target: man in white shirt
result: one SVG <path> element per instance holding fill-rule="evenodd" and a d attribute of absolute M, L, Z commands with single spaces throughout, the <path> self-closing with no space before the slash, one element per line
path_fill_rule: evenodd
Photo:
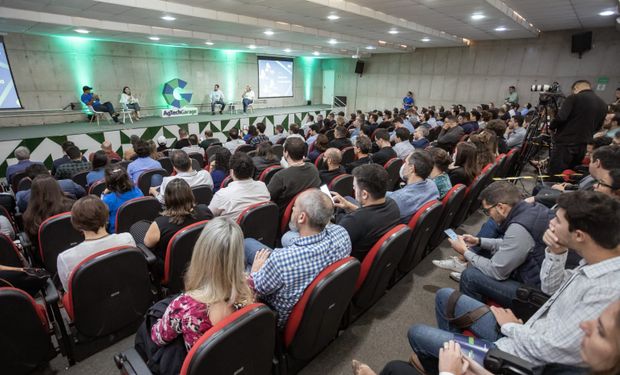
<path fill-rule="evenodd" d="M 410 133 L 405 127 L 401 127 L 396 129 L 394 133 L 395 139 L 396 144 L 394 145 L 393 149 L 396 153 L 398 158 L 405 160 L 410 153 L 414 151 L 414 147 L 409 140 Z"/>
<path fill-rule="evenodd" d="M 221 105 L 221 107 L 219 113 L 222 114 L 224 109 L 226 105 L 224 101 L 225 99 L 224 94 L 220 89 L 220 88 L 219 84 L 215 84 L 214 89 L 211 93 L 210 95 L 212 114 L 213 116 L 215 113 L 215 106 L 217 105 Z"/>
<path fill-rule="evenodd" d="M 250 85 L 246 85 L 245 91 L 242 95 L 243 113 L 246 114 L 248 106 L 252 104 L 253 103 L 255 98 L 255 94 Z"/>
<path fill-rule="evenodd" d="M 269 138 L 273 145 L 277 144 L 280 139 L 286 139 L 288 135 L 283 126 L 281 125 L 276 125 L 275 128 L 275 134 Z"/>
<path fill-rule="evenodd" d="M 186 181 L 190 187 L 206 185 L 213 189 L 214 184 L 210 173 L 205 170 L 201 170 L 197 171 L 193 170 L 191 159 L 185 151 L 179 150 L 173 150 L 170 156 L 176 175 L 164 177 L 158 191 L 157 187 L 152 187 L 149 189 L 149 193 L 157 198 L 160 203 L 164 204 L 165 200 L 164 197 L 167 184 L 174 179 L 182 179 Z"/>
<path fill-rule="evenodd" d="M 237 148 L 241 145 L 247 144 L 244 140 L 239 137 L 239 129 L 235 128 L 233 128 L 229 130 L 228 136 L 230 137 L 230 141 L 226 142 L 223 146 L 228 149 L 231 153 L 232 154 L 234 154 Z"/>
<path fill-rule="evenodd" d="M 130 233 L 108 234 L 106 228 L 109 212 L 106 204 L 97 197 L 93 195 L 87 195 L 74 203 L 71 213 L 73 227 L 84 234 L 85 241 L 61 253 L 57 259 L 57 267 L 59 279 L 65 291 L 69 291 L 69 279 L 72 271 L 85 259 L 91 255 L 110 248 L 121 246 L 136 247 L 135 242 Z"/>
<path fill-rule="evenodd" d="M 228 186 L 217 191 L 209 205 L 210 210 L 214 216 L 224 216 L 236 221 L 243 210 L 253 204 L 270 200 L 270 194 L 264 182 L 260 181 L 255 181 L 252 179 L 255 167 L 250 156 L 242 152 L 234 154 L 230 160 L 230 175 L 233 180 Z"/>
<path fill-rule="evenodd" d="M 199 146 L 199 140 L 197 134 L 193 134 L 188 137 L 189 145 L 180 149 L 188 154 L 195 153 L 201 154 L 204 158 L 204 150 L 203 148 Z"/>

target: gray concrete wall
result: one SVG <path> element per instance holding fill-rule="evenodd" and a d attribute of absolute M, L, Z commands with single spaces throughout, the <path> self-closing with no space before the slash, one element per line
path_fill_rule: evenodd
<path fill-rule="evenodd" d="M 620 33 L 614 29 L 596 29 L 593 35 L 593 48 L 580 58 L 575 54 L 571 54 L 571 31 L 545 33 L 536 39 L 477 42 L 469 47 L 419 49 L 409 54 L 381 54 L 365 59 L 364 73 L 361 77 L 355 73 L 355 59 L 335 59 L 322 61 L 323 70 L 332 69 L 336 71 L 335 95 L 347 96 L 349 109 L 376 109 L 391 108 L 400 104 L 405 93 L 409 90 L 415 91 L 417 105 L 447 105 L 459 103 L 469 107 L 485 102 L 502 103 L 507 94 L 507 86 L 516 85 L 522 103 L 538 103 L 538 94 L 530 92 L 530 85 L 552 83 L 555 79 L 561 84 L 564 92 L 569 94 L 571 82 L 584 78 L 594 82 L 600 77 L 609 77 L 609 82 L 605 90 L 596 92 L 607 102 L 611 102 L 616 88 L 620 86 Z"/>
<path fill-rule="evenodd" d="M 215 83 L 220 83 L 228 99 L 240 100 L 241 90 L 248 84 L 252 85 L 258 96 L 257 54 L 239 52 L 235 53 L 217 50 L 159 46 L 152 44 L 134 44 L 23 34 L 10 34 L 5 37 L 5 44 L 22 104 L 26 110 L 59 109 L 71 102 L 79 101 L 82 85 L 91 85 L 102 99 L 117 105 L 122 87 L 130 86 L 139 99 L 142 106 L 165 105 L 161 93 L 164 82 L 173 78 L 181 78 L 189 83 L 188 89 L 193 92 L 192 104 L 209 102 L 208 96 Z M 306 59 L 295 59 L 294 98 L 268 99 L 267 107 L 279 107 L 305 104 L 304 82 L 311 82 L 312 103 L 320 103 L 322 78 L 319 60 L 311 63 Z M 23 125 L 84 120 L 84 115 L 78 113 L 29 117 L 8 117 L 6 112 L 0 114 L 0 126 Z"/>

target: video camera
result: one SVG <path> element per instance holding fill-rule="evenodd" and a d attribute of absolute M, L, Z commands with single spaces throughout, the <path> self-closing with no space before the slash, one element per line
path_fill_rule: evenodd
<path fill-rule="evenodd" d="M 544 106 L 551 105 L 556 110 L 560 107 L 562 99 L 564 98 L 559 82 L 554 82 L 551 84 L 535 84 L 531 86 L 531 92 L 539 92 L 539 106 Z"/>

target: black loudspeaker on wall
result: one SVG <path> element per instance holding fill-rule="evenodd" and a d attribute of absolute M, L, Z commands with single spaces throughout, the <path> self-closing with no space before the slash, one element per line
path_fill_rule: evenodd
<path fill-rule="evenodd" d="M 587 32 L 574 34 L 572 36 L 571 53 L 578 53 L 580 59 L 584 52 L 589 51 L 592 47 L 592 32 L 591 31 Z"/>
<path fill-rule="evenodd" d="M 365 63 L 362 61 L 357 60 L 359 61 L 356 62 L 355 73 L 358 74 L 362 75 L 363 73 Z"/>

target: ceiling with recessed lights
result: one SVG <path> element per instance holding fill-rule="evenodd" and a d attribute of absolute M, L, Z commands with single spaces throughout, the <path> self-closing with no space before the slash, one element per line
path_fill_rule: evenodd
<path fill-rule="evenodd" d="M 153 43 L 193 47 L 243 50 L 271 54 L 289 54 L 293 56 L 342 56 L 411 51 L 416 48 L 462 46 L 478 40 L 533 38 L 546 31 L 572 29 L 583 29 L 613 26 L 618 13 L 618 0 L 342 0 L 58 0 L 0 0 L 0 32 L 17 32 L 48 35 L 83 36 L 98 39 L 136 43 Z"/>

